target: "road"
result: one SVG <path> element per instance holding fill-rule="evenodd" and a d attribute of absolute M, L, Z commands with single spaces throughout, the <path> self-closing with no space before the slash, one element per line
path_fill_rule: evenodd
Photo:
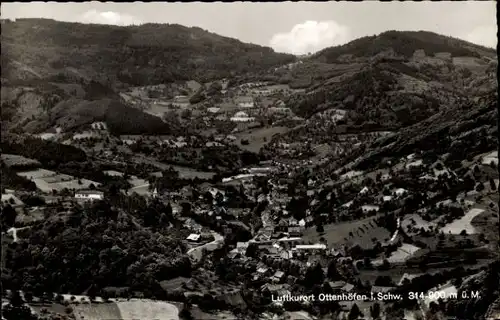
<path fill-rule="evenodd" d="M 213 235 L 215 239 L 211 242 L 195 247 L 189 250 L 188 250 L 187 254 L 196 262 L 200 261 L 203 256 L 203 249 L 206 249 L 208 251 L 213 251 L 221 247 L 224 241 L 224 237 L 221 235 L 217 233 L 212 231 L 212 235 Z"/>

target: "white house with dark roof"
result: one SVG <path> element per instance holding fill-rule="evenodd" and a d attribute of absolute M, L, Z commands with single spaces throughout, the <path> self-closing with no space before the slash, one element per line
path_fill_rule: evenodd
<path fill-rule="evenodd" d="M 80 190 L 75 193 L 75 199 L 82 200 L 90 201 L 99 200 L 103 200 L 104 198 L 104 192 L 95 190 Z"/>
<path fill-rule="evenodd" d="M 230 120 L 234 122 L 250 122 L 255 120 L 255 118 L 254 117 L 250 117 L 247 113 L 243 111 L 240 111 L 234 114 L 234 115 Z"/>

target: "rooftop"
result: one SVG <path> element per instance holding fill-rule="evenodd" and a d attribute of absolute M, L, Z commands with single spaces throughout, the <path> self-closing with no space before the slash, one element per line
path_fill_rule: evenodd
<path fill-rule="evenodd" d="M 96 190 L 80 190 L 75 193 L 75 194 L 88 195 L 104 195 L 104 192 Z"/>

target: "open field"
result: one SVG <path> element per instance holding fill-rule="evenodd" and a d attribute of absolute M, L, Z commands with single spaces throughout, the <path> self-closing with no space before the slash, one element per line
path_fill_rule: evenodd
<path fill-rule="evenodd" d="M 272 137 L 276 134 L 282 134 L 288 132 L 290 129 L 286 127 L 270 127 L 268 128 L 261 128 L 253 129 L 243 132 L 235 134 L 237 138 L 234 142 L 237 146 L 244 150 L 252 152 L 259 152 L 262 147 L 271 141 Z M 241 139 L 247 139 L 249 143 L 248 145 L 241 145 Z"/>
<path fill-rule="evenodd" d="M 199 171 L 193 168 L 183 166 L 175 165 L 171 165 L 166 163 L 160 162 L 154 159 L 138 155 L 133 156 L 133 161 L 137 161 L 137 162 L 149 164 L 158 168 L 162 170 L 167 170 L 171 167 L 177 171 L 178 171 L 181 178 L 189 179 L 193 179 L 197 177 L 201 179 L 210 179 L 216 174 L 212 172 Z"/>
<path fill-rule="evenodd" d="M 174 320 L 179 319 L 179 309 L 174 304 L 162 301 L 156 301 L 145 299 L 131 299 L 128 301 L 117 300 L 109 303 L 88 303 L 88 299 L 84 297 L 86 303 L 80 303 L 83 296 L 74 296 L 79 303 L 70 305 L 76 320 L 90 320 L 133 319 L 146 319 L 169 320 Z M 44 308 L 51 312 L 65 314 L 66 307 L 60 304 L 52 304 L 41 306 L 34 305 L 30 306 L 38 313 Z"/>
<path fill-rule="evenodd" d="M 90 180 L 84 179 L 75 179 L 75 177 L 63 174 L 58 174 L 53 171 L 42 169 L 39 169 L 31 171 L 18 173 L 18 175 L 26 178 L 33 181 L 36 184 L 37 188 L 44 192 L 52 192 L 52 190 L 60 191 L 65 188 L 78 190 L 79 189 L 88 189 L 92 183 L 95 186 L 99 186 L 100 184 L 96 182 Z"/>
<path fill-rule="evenodd" d="M 358 245 L 364 248 L 371 248 L 375 243 L 373 240 L 374 237 L 377 241 L 383 242 L 389 240 L 391 236 L 387 229 L 377 226 L 373 217 L 365 219 L 337 224 L 329 224 L 324 226 L 324 233 L 321 234 L 317 232 L 315 227 L 306 229 L 303 236 L 303 240 L 306 242 L 318 243 L 321 237 L 324 237 L 327 243 L 330 248 L 337 248 L 343 245 L 353 246 L 354 245 Z"/>
<path fill-rule="evenodd" d="M 143 111 L 154 116 L 161 117 L 159 118 L 163 117 L 164 113 L 171 111 L 172 109 L 169 108 L 168 105 L 164 104 L 152 104 Z"/>
<path fill-rule="evenodd" d="M 174 305 L 170 303 L 162 301 L 155 301 L 143 299 L 132 299 L 129 301 L 117 301 L 116 303 L 120 312 L 121 317 L 118 318 L 123 319 L 146 319 L 169 320 L 179 320 L 179 315 L 178 317 L 179 312 L 178 308 Z M 89 319 L 87 316 L 85 319 Z M 101 317 L 100 319 L 105 319 Z"/>
<path fill-rule="evenodd" d="M 457 220 L 456 220 L 442 228 L 441 229 L 442 232 L 447 233 L 455 234 L 459 234 L 464 230 L 469 234 L 474 234 L 478 232 L 471 223 L 473 219 L 484 211 L 483 209 L 473 208 L 466 213 L 465 216 Z"/>
<path fill-rule="evenodd" d="M 215 173 L 211 172 L 199 171 L 195 169 L 187 167 L 175 165 L 171 165 L 179 174 L 180 178 L 187 179 L 192 179 L 196 178 L 203 179 L 212 179 L 215 174 Z"/>

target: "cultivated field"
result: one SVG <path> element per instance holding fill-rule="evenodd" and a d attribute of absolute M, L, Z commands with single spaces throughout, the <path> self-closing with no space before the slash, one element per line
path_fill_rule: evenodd
<path fill-rule="evenodd" d="M 97 187 L 101 184 L 90 180 L 84 179 L 77 179 L 71 176 L 63 174 L 58 174 L 53 171 L 42 169 L 38 169 L 31 171 L 18 173 L 18 175 L 26 178 L 33 181 L 36 184 L 37 188 L 44 192 L 52 192 L 53 190 L 60 191 L 65 188 L 78 190 L 79 189 L 88 189 L 92 184 Z"/>
<path fill-rule="evenodd" d="M 343 245 L 353 246 L 354 245 L 358 245 L 364 248 L 371 248 L 375 243 L 373 240 L 374 238 L 378 241 L 383 242 L 389 240 L 391 236 L 387 229 L 377 226 L 373 218 L 367 218 L 365 219 L 337 224 L 329 224 L 324 226 L 324 233 L 321 234 L 317 232 L 315 227 L 305 230 L 303 238 L 306 243 L 309 242 L 315 243 L 319 242 L 320 238 L 324 237 L 327 243 L 330 248 L 337 248 Z"/>

